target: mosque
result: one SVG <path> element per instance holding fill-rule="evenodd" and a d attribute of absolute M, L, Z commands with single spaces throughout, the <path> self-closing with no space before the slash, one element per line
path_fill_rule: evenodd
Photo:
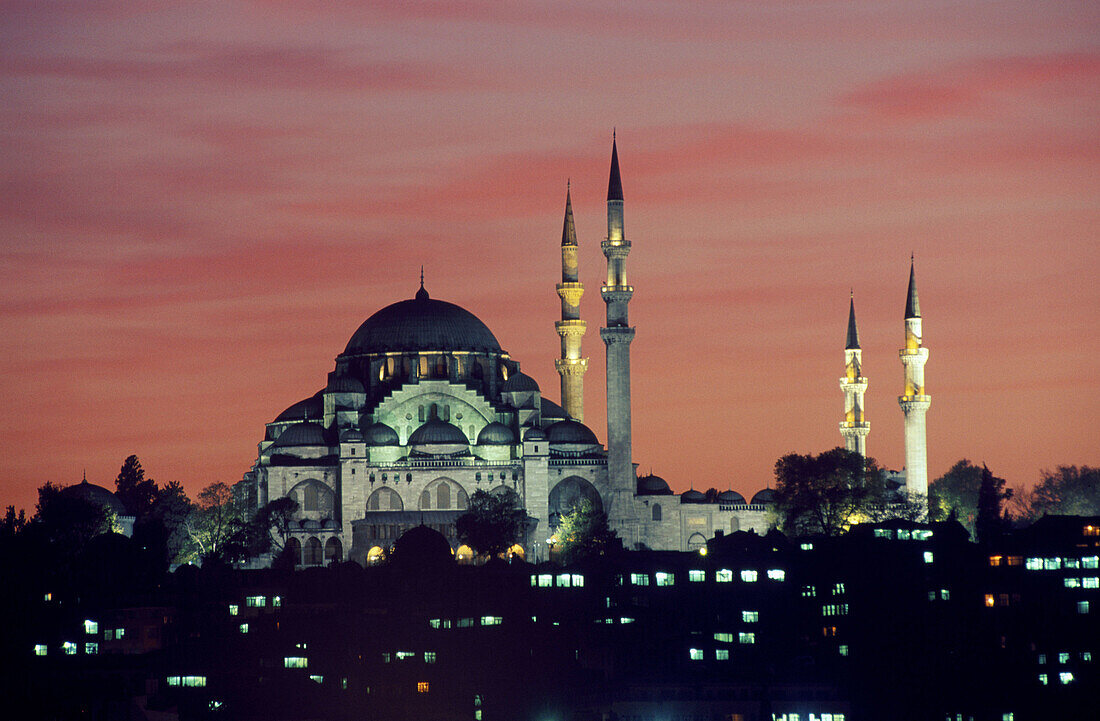
<path fill-rule="evenodd" d="M 599 289 L 606 306 L 606 324 L 598 332 L 606 348 L 607 445 L 584 422 L 584 376 L 589 364 L 581 349 L 587 325 L 578 312 L 585 286 L 579 280 L 576 233 L 568 188 L 561 245 L 562 275 L 556 289 L 561 301 L 561 319 L 554 324 L 561 341 L 561 357 L 554 362 L 560 378 L 560 405 L 549 399 L 476 315 L 454 304 L 431 297 L 422 280 L 414 297 L 383 308 L 367 318 L 351 337 L 321 391 L 290 406 L 267 425 L 256 463 L 243 480 L 258 508 L 279 497 L 291 497 L 300 505 L 288 545 L 307 567 L 347 558 L 366 565 L 381 559 L 405 531 L 423 524 L 442 532 L 461 562 L 473 554 L 456 537 L 455 522 L 476 490 L 509 495 L 533 518 L 525 540 L 512 551 L 534 561 L 547 559 L 558 519 L 583 498 L 605 512 L 626 547 L 684 551 L 698 549 L 719 532 L 766 531 L 773 492 L 765 488 L 748 500 L 731 489 L 711 499 L 695 489 L 675 496 L 666 482 L 655 474 L 638 477 L 631 453 L 630 346 L 636 332 L 627 318 L 633 287 L 627 283 L 626 262 L 632 247 L 625 233 L 623 196 L 616 142 L 613 137 L 607 204 L 607 235 L 600 245 L 606 260 L 606 280 Z M 844 388 L 848 405 L 840 430 L 850 448 L 863 452 L 868 426 L 861 411 L 866 381 L 860 374 L 853 304 L 851 311 Z M 923 377 L 906 392 L 923 441 Z M 919 309 L 915 326 L 907 319 L 907 337 L 915 338 L 910 369 L 920 367 Z"/>

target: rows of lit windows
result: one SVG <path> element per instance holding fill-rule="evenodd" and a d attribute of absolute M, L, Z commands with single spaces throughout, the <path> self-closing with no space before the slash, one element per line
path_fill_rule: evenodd
<path fill-rule="evenodd" d="M 949 589 L 942 589 L 938 592 L 938 596 L 940 599 L 945 601 L 950 599 L 950 593 Z M 928 601 L 935 601 L 937 598 L 937 592 L 933 590 L 928 592 Z"/>
<path fill-rule="evenodd" d="M 804 716 L 798 713 L 777 714 L 772 715 L 772 721 L 845 721 L 845 714 L 841 713 L 824 713 L 820 714 L 810 713 Z"/>
<path fill-rule="evenodd" d="M 1027 558 L 1024 565 L 1027 570 L 1059 570 L 1063 568 L 1070 569 L 1095 569 L 1100 568 L 1100 556 L 1092 556 L 1079 559 L 1075 558 L 1053 557 L 1045 558 L 1033 557 Z M 1000 558 L 993 555 L 990 559 L 991 565 L 999 565 L 993 561 Z"/>
<path fill-rule="evenodd" d="M 104 632 L 104 639 L 108 641 L 115 640 L 121 640 L 125 634 L 125 628 L 118 628 L 116 629 L 106 629 Z"/>
<path fill-rule="evenodd" d="M 1076 588 L 1081 587 L 1089 589 L 1093 589 L 1100 588 L 1100 577 L 1094 577 L 1085 577 L 1081 578 L 1073 577 L 1066 577 L 1064 580 L 1065 587 L 1070 588 Z"/>
<path fill-rule="evenodd" d="M 1059 652 L 1057 656 L 1057 662 L 1062 665 L 1067 664 L 1070 662 L 1072 654 L 1069 652 Z M 1091 651 L 1083 651 L 1079 653 L 1079 657 L 1082 662 L 1092 662 L 1092 655 Z M 1037 661 L 1039 665 L 1046 665 L 1047 661 L 1047 654 L 1041 652 L 1037 657 Z"/>
<path fill-rule="evenodd" d="M 906 540 L 925 541 L 931 539 L 933 535 L 933 531 L 928 529 L 917 529 L 911 531 L 907 529 L 897 529 L 895 534 L 895 529 L 874 529 L 874 537 L 891 539 Z"/>
<path fill-rule="evenodd" d="M 822 606 L 822 616 L 848 615 L 848 603 L 842 603 L 840 604 L 828 604 Z"/>
<path fill-rule="evenodd" d="M 452 619 L 438 619 L 440 618 L 429 619 L 429 626 L 434 629 L 449 629 L 453 627 L 462 628 L 467 628 L 477 626 L 479 621 L 481 626 L 494 626 L 503 624 L 503 616 L 486 615 L 479 618 L 470 617 L 459 618 L 452 623 Z M 536 617 L 532 617 L 533 622 Z"/>
<path fill-rule="evenodd" d="M 1072 672 L 1059 672 L 1058 677 L 1059 683 L 1065 685 L 1070 683 L 1074 680 L 1074 676 Z M 1045 673 L 1042 673 L 1037 676 L 1041 685 L 1045 686 L 1049 684 L 1049 675 Z"/>
<path fill-rule="evenodd" d="M 168 676 L 166 679 L 168 686 L 179 687 L 205 687 L 207 684 L 207 677 L 202 675 L 191 675 L 177 676 Z"/>
<path fill-rule="evenodd" d="M 578 588 L 584 586 L 584 576 L 581 574 L 574 574 L 563 573 L 555 575 L 551 574 L 532 574 L 530 578 L 532 587 L 548 588 L 553 586 L 567 588 L 571 587 Z"/>

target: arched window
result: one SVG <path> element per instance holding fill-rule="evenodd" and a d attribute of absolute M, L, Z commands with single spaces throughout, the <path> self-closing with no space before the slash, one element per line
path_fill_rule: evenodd
<path fill-rule="evenodd" d="M 419 405 L 418 408 L 418 422 L 425 422 L 425 409 L 423 405 Z"/>
<path fill-rule="evenodd" d="M 391 488 L 384 487 L 378 489 L 372 493 L 367 502 L 367 511 L 403 510 L 403 503 L 399 494 Z"/>
<path fill-rule="evenodd" d="M 338 562 L 342 560 L 342 545 L 339 539 L 332 537 L 326 542 L 324 554 L 326 563 Z"/>
<path fill-rule="evenodd" d="M 431 495 L 428 490 L 424 490 L 421 494 L 420 499 L 420 510 L 429 510 L 431 507 Z"/>
<path fill-rule="evenodd" d="M 660 504 L 654 503 L 652 507 L 652 519 L 654 522 L 658 522 L 662 521 L 662 509 Z"/>
<path fill-rule="evenodd" d="M 304 565 L 309 566 L 313 566 L 320 565 L 322 561 L 322 547 L 320 541 L 315 537 L 310 537 L 307 542 L 305 548 L 305 558 Z"/>
<path fill-rule="evenodd" d="M 296 538 L 292 537 L 287 540 L 285 547 L 285 552 L 291 559 L 295 567 L 300 566 L 302 561 L 301 554 L 301 542 Z"/>
<path fill-rule="evenodd" d="M 445 510 L 450 509 L 451 505 L 451 490 L 448 484 L 444 482 L 438 485 L 436 491 L 436 505 L 438 509 Z"/>
<path fill-rule="evenodd" d="M 319 503 L 318 496 L 318 490 L 315 485 L 310 484 L 305 487 L 304 492 L 304 511 L 317 511 Z"/>
<path fill-rule="evenodd" d="M 465 490 L 459 489 L 456 494 L 457 498 L 456 507 L 460 510 L 465 510 L 467 507 L 467 503 L 468 499 Z"/>
<path fill-rule="evenodd" d="M 367 564 L 371 565 L 379 563 L 385 559 L 385 552 L 383 548 L 379 546 L 374 546 L 368 551 L 367 558 Z"/>
<path fill-rule="evenodd" d="M 706 538 L 700 533 L 696 532 L 691 535 L 688 540 L 688 551 L 696 551 L 706 546 Z"/>
<path fill-rule="evenodd" d="M 549 495 L 549 509 L 553 518 L 555 513 L 558 517 L 569 514 L 582 500 L 587 499 L 595 511 L 603 511 L 602 500 L 598 491 L 589 481 L 578 476 L 571 476 L 564 479 L 553 488 Z"/>
<path fill-rule="evenodd" d="M 730 519 L 730 532 L 736 532 L 740 530 L 740 519 L 735 516 Z"/>

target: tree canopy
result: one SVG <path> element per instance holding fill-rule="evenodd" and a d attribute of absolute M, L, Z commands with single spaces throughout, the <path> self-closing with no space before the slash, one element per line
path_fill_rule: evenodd
<path fill-rule="evenodd" d="M 528 516 L 524 510 L 517 507 L 517 497 L 515 493 L 505 493 L 499 494 L 478 490 L 470 497 L 467 511 L 456 520 L 456 530 L 461 541 L 469 546 L 479 555 L 496 556 L 503 553 L 521 539 Z"/>
<path fill-rule="evenodd" d="M 158 489 L 155 480 L 145 478 L 145 473 L 137 456 L 131 454 L 125 460 L 116 479 L 116 494 L 133 516 L 139 519 L 149 513 L 152 509 L 157 497 Z"/>
<path fill-rule="evenodd" d="M 1100 515 L 1100 468 L 1071 466 L 1059 466 L 1053 471 L 1043 469 L 1040 481 L 1028 495 L 1025 514 L 1029 519 L 1036 520 L 1045 515 L 1079 515 L 1083 516 Z"/>
<path fill-rule="evenodd" d="M 570 512 L 561 516 L 560 524 L 556 532 L 557 541 L 555 549 L 561 562 L 567 564 L 588 558 L 609 554 L 621 549 L 622 543 L 615 531 L 609 527 L 606 514 L 594 506 L 590 499 L 582 498 Z"/>
<path fill-rule="evenodd" d="M 957 462 L 942 476 L 932 481 L 929 487 L 929 518 L 934 521 L 944 521 L 953 516 L 968 530 L 972 537 L 976 534 L 975 522 L 977 517 L 979 492 L 982 476 L 982 468 L 973 464 L 967 459 L 962 459 Z"/>
<path fill-rule="evenodd" d="M 1006 488 L 1006 481 L 993 475 L 991 471 L 983 464 L 979 489 L 975 525 L 978 539 L 982 544 L 991 542 L 1010 526 L 1007 513 L 1004 509 L 1004 502 L 1012 497 L 1012 490 Z"/>

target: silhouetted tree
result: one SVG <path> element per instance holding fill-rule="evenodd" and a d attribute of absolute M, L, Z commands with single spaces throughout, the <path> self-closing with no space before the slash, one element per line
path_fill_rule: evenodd
<path fill-rule="evenodd" d="M 873 515 L 884 515 L 884 508 L 893 503 L 905 503 L 907 499 L 892 497 L 881 472 L 874 460 L 842 448 L 836 448 L 818 455 L 787 454 L 778 460 L 775 467 L 776 487 L 776 510 L 783 532 L 796 536 L 819 534 L 838 535 L 859 520 L 871 520 Z"/>
<path fill-rule="evenodd" d="M 155 481 L 145 478 L 145 473 L 137 456 L 131 455 L 125 459 L 116 480 L 116 494 L 133 516 L 140 520 L 152 510 L 158 491 Z"/>
<path fill-rule="evenodd" d="M 247 557 L 254 542 L 249 536 L 251 532 L 243 505 L 236 499 L 230 486 L 222 482 L 215 482 L 205 487 L 198 495 L 196 504 L 185 521 L 188 538 L 183 557 L 189 560 L 232 562 Z"/>
<path fill-rule="evenodd" d="M 560 524 L 556 532 L 557 539 L 556 550 L 562 563 L 567 564 L 588 558 L 609 554 L 621 549 L 622 543 L 616 532 L 609 527 L 606 513 L 597 509 L 589 499 L 583 497 L 570 512 L 561 516 Z"/>
<path fill-rule="evenodd" d="M 975 520 L 977 515 L 979 490 L 981 485 L 982 469 L 974 465 L 967 459 L 961 459 L 956 463 L 942 476 L 932 481 L 929 487 L 929 519 L 935 521 L 946 521 L 954 512 L 954 517 L 974 536 L 976 531 Z"/>
<path fill-rule="evenodd" d="M 521 538 L 527 518 L 526 512 L 516 506 L 516 496 L 513 492 L 499 494 L 478 490 L 470 497 L 467 511 L 456 519 L 456 530 L 461 541 L 471 547 L 478 555 L 496 556 L 505 552 Z"/>
<path fill-rule="evenodd" d="M 1008 524 L 1008 518 L 1003 509 L 1004 502 L 1012 497 L 1012 489 L 1006 489 L 1006 483 L 1004 479 L 995 477 L 989 469 L 983 464 L 977 504 L 977 515 L 975 523 L 978 540 L 982 544 L 989 543 L 999 536 L 1006 528 Z"/>
<path fill-rule="evenodd" d="M 1083 516 L 1100 515 L 1100 468 L 1069 466 L 1059 466 L 1055 471 L 1043 470 L 1040 481 L 1026 498 L 1028 502 L 1020 515 L 1034 520 L 1046 515 L 1079 515 Z"/>

